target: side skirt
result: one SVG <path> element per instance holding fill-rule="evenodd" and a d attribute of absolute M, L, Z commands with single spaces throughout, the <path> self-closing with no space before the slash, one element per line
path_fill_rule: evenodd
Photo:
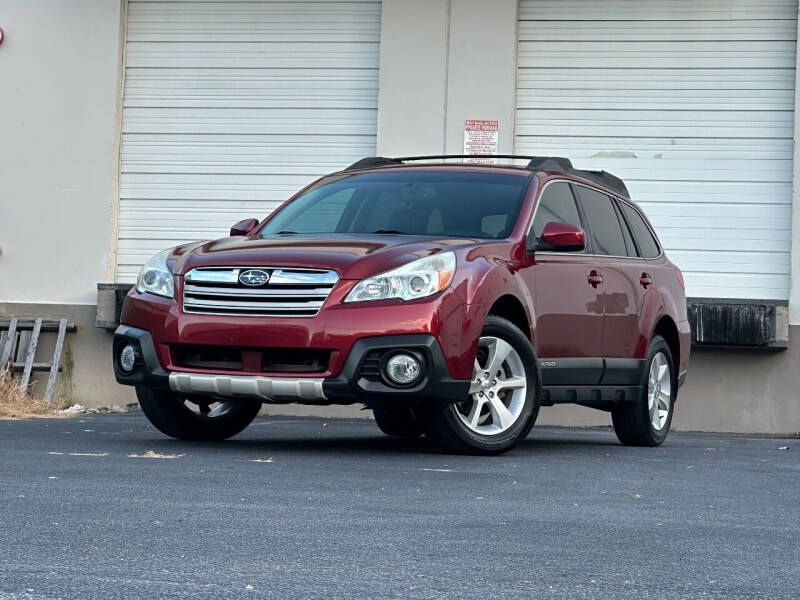
<path fill-rule="evenodd" d="M 542 391 L 542 398 L 541 405 L 550 406 L 557 404 L 573 403 L 601 409 L 620 402 L 633 402 L 640 398 L 642 393 L 642 386 L 596 386 L 543 386 Z"/>
<path fill-rule="evenodd" d="M 618 402 L 633 402 L 641 397 L 645 359 L 609 358 L 545 358 L 540 360 L 542 376 L 542 405 L 546 406 L 565 403 L 573 403 L 606 410 Z"/>

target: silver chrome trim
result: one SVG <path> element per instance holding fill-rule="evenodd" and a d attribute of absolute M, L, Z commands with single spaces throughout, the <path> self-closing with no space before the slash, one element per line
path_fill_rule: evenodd
<path fill-rule="evenodd" d="M 246 296 L 251 298 L 268 297 L 274 297 L 295 296 L 299 294 L 296 289 L 270 289 L 266 287 L 260 288 L 213 288 L 197 286 L 190 283 L 184 285 L 184 291 L 200 293 L 211 296 L 227 297 L 234 296 Z M 330 288 L 309 288 L 303 290 L 303 296 L 318 296 L 323 298 L 328 296 L 330 292 Z"/>
<path fill-rule="evenodd" d="M 284 400 L 305 401 L 316 401 L 327 400 L 323 390 L 323 378 L 240 376 L 172 372 L 169 376 L 169 386 L 172 391 L 188 394 L 196 394 L 215 395 L 233 398 L 250 398 L 265 401 Z"/>
<path fill-rule="evenodd" d="M 318 311 L 323 304 L 322 300 L 314 301 L 296 302 L 270 302 L 268 306 L 274 312 L 285 310 L 315 309 Z M 221 309 L 232 308 L 234 304 L 229 300 L 214 300 L 193 298 L 189 300 L 190 306 L 196 308 L 202 308 L 204 307 Z M 236 300 L 234 308 L 238 311 L 271 312 L 266 310 L 263 302 Z M 270 296 L 265 295 L 260 298 L 267 298 Z"/>
<path fill-rule="evenodd" d="M 212 283 L 224 283 L 237 284 L 240 269 L 230 269 L 208 270 L 198 268 L 188 271 L 184 277 L 185 281 L 192 281 Z"/>
<path fill-rule="evenodd" d="M 333 270 L 283 267 L 240 267 L 221 266 L 217 267 L 197 267 L 184 274 L 183 309 L 185 313 L 202 314 L 307 318 L 317 315 L 339 278 L 338 274 Z M 240 272 L 254 269 L 269 272 L 269 281 L 259 286 L 244 286 L 239 280 Z"/>
<path fill-rule="evenodd" d="M 334 271 L 323 269 L 263 267 L 248 267 L 197 267 L 187 272 L 184 277 L 186 281 L 197 282 L 237 284 L 239 275 L 242 270 L 265 270 L 271 272 L 270 283 L 277 284 L 299 284 L 303 285 L 314 284 L 336 284 L 339 279 L 338 274 Z"/>
<path fill-rule="evenodd" d="M 316 272 L 290 269 L 277 269 L 272 272 L 271 279 L 271 283 L 276 284 L 334 284 L 338 282 L 339 278 L 336 272 L 328 270 Z"/>

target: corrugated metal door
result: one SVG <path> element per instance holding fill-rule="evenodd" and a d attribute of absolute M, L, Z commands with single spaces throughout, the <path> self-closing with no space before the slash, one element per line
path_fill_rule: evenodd
<path fill-rule="evenodd" d="M 652 220 L 673 261 L 685 271 L 688 296 L 788 299 L 789 286 L 791 199 L 797 0 L 520 0 L 515 152 L 570 156 L 577 167 L 607 170 L 625 179 L 633 196 Z"/>
<path fill-rule="evenodd" d="M 379 1 L 252 2 L 158 1 L 129 1 L 128 8 L 117 252 L 117 280 L 133 281 L 141 264 L 157 251 L 187 241 L 223 237 L 233 223 L 242 218 L 263 216 L 312 179 L 375 152 L 381 6 Z"/>

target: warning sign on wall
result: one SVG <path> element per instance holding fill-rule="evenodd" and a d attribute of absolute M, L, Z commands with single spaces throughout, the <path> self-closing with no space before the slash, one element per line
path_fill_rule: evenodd
<path fill-rule="evenodd" d="M 464 146 L 463 153 L 466 155 L 493 155 L 497 154 L 498 144 L 498 120 L 465 120 L 464 129 Z M 493 158 L 487 158 L 479 159 L 465 159 L 465 162 L 483 164 L 496 164 L 497 160 Z"/>

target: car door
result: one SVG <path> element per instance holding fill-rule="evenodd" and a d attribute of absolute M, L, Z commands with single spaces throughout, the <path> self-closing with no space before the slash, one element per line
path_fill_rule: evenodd
<path fill-rule="evenodd" d="M 634 282 L 637 311 L 639 322 L 636 331 L 630 331 L 631 338 L 626 342 L 626 347 L 632 344 L 635 348 L 634 355 L 644 353 L 649 342 L 648 336 L 649 332 L 642 330 L 641 321 L 644 308 L 649 305 L 649 296 L 655 293 L 656 269 L 661 268 L 658 261 L 652 260 L 660 257 L 662 253 L 659 245 L 641 213 L 634 205 L 624 200 L 617 199 L 616 203 L 620 214 L 624 230 L 629 231 L 636 249 L 636 259 L 624 261 L 624 268 L 627 273 L 627 278 Z"/>
<path fill-rule="evenodd" d="M 592 247 L 603 273 L 604 316 L 602 343 L 602 356 L 607 359 L 634 359 L 639 329 L 639 313 L 641 309 L 641 287 L 638 275 L 634 271 L 639 262 L 636 256 L 636 249 L 629 232 L 612 198 L 603 192 L 583 185 L 576 186 L 581 206 L 587 217 L 592 240 Z"/>
<path fill-rule="evenodd" d="M 595 259 L 586 250 L 566 252 L 534 249 L 534 266 L 526 271 L 525 276 L 532 291 L 536 326 L 535 337 L 535 349 L 540 360 L 543 385 L 580 384 L 596 384 L 602 373 L 603 301 L 601 279 L 602 275 Z M 567 181 L 552 181 L 545 184 L 537 202 L 534 218 L 529 236 L 529 248 L 535 247 L 546 224 L 552 221 L 566 223 L 586 228 L 571 187 Z"/>

